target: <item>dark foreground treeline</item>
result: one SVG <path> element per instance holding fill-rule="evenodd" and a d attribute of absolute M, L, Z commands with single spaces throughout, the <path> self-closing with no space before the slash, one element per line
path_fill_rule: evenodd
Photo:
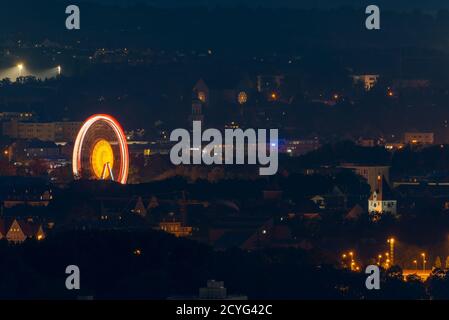
<path fill-rule="evenodd" d="M 37 298 L 68 299 L 91 296 L 95 299 L 130 299 L 134 298 L 153 299 L 165 299 L 172 296 L 196 295 L 199 287 L 204 286 L 208 279 L 224 280 L 230 294 L 245 294 L 251 299 L 408 299 L 449 298 L 449 287 L 447 278 L 443 271 L 436 273 L 425 285 L 412 277 L 407 283 L 402 281 L 401 271 L 394 268 L 383 274 L 380 291 L 372 292 L 365 290 L 365 275 L 338 270 L 331 266 L 317 266 L 311 263 L 313 256 L 299 250 L 276 250 L 247 253 L 237 250 L 225 252 L 214 252 L 209 248 L 196 243 L 157 232 L 134 233 L 126 232 L 69 231 L 62 233 L 54 233 L 42 242 L 29 241 L 21 245 L 9 245 L 5 242 L 0 243 L 0 299 L 33 299 Z M 65 267 L 74 264 L 79 266 L 81 274 L 81 289 L 69 291 L 65 287 Z"/>

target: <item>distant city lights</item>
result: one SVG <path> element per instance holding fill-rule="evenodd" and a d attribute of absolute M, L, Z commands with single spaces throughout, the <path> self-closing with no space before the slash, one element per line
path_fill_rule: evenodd
<path fill-rule="evenodd" d="M 21 61 L 13 66 L 4 69 L 0 69 L 0 80 L 6 79 L 10 79 L 12 81 L 16 81 L 22 77 L 33 77 L 37 79 L 48 79 L 56 77 L 62 75 L 62 66 L 58 65 L 50 68 L 41 69 L 37 69 L 31 68 L 22 61 Z"/>

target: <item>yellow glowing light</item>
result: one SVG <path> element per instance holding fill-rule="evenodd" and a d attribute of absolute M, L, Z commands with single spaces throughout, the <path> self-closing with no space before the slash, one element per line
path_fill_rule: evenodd
<path fill-rule="evenodd" d="M 247 102 L 248 98 L 247 94 L 245 93 L 247 92 L 242 91 L 240 93 L 239 91 L 238 97 L 237 99 L 239 104 L 245 104 Z"/>
<path fill-rule="evenodd" d="M 18 69 L 21 71 L 23 68 L 24 67 L 22 63 L 21 63 L 17 65 Z"/>
<path fill-rule="evenodd" d="M 96 142 L 92 151 L 91 158 L 91 163 L 92 169 L 97 179 L 105 179 L 109 177 L 110 173 L 109 171 L 112 170 L 114 163 L 114 154 L 110 143 L 103 139 Z"/>
<path fill-rule="evenodd" d="M 207 98 L 206 95 L 206 93 L 201 91 L 199 92 L 198 93 L 198 98 L 201 102 L 205 103 Z"/>
<path fill-rule="evenodd" d="M 271 98 L 274 100 L 278 99 L 277 98 L 277 94 L 273 92 L 271 95 Z"/>

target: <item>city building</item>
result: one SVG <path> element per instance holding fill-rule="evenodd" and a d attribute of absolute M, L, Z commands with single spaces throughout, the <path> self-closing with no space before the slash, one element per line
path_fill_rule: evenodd
<path fill-rule="evenodd" d="M 142 197 L 139 196 L 136 202 L 135 208 L 130 211 L 143 217 L 145 217 L 147 214 L 147 209 L 145 205 L 144 204 Z"/>
<path fill-rule="evenodd" d="M 240 79 L 237 79 L 233 76 L 229 77 L 223 76 L 216 79 L 207 79 L 209 80 L 200 79 L 196 82 L 192 90 L 194 100 L 199 100 L 203 106 L 207 107 L 225 103 L 232 104 L 244 105 L 250 101 L 253 95 L 254 90 L 254 86 L 251 80 L 245 76 Z"/>
<path fill-rule="evenodd" d="M 293 237 L 290 227 L 283 222 L 276 219 L 263 217 L 247 217 L 239 216 L 237 217 L 228 217 L 220 219 L 208 228 L 208 242 L 217 250 L 225 250 L 233 248 L 239 248 L 243 250 L 255 250 L 264 248 L 287 247 L 299 247 L 300 245 Z"/>
<path fill-rule="evenodd" d="M 318 139 L 279 139 L 279 153 L 284 153 L 290 156 L 295 157 L 303 155 L 307 153 L 318 149 L 321 145 Z"/>
<path fill-rule="evenodd" d="M 345 216 L 345 220 L 358 220 L 365 212 L 365 210 L 358 204 L 355 205 L 355 206 L 351 208 Z"/>
<path fill-rule="evenodd" d="M 359 138 L 356 142 L 357 145 L 364 147 L 372 147 L 376 146 L 376 141 L 375 139 L 371 139 Z"/>
<path fill-rule="evenodd" d="M 359 85 L 359 84 L 363 85 L 363 86 L 366 91 L 370 91 L 377 83 L 379 78 L 379 74 L 361 74 L 359 75 L 352 75 L 352 77 L 354 85 Z"/>
<path fill-rule="evenodd" d="M 227 290 L 224 286 L 224 281 L 207 280 L 207 286 L 199 289 L 199 299 L 202 300 L 247 300 L 247 297 L 242 295 L 233 295 L 231 296 L 227 294 Z"/>
<path fill-rule="evenodd" d="M 380 176 L 384 177 L 385 181 L 389 184 L 389 172 L 390 166 L 364 165 L 348 164 L 344 164 L 340 167 L 353 170 L 357 174 L 361 176 L 366 179 L 368 184 L 370 185 L 371 191 L 375 191 L 377 187 L 378 183 L 378 177 Z"/>
<path fill-rule="evenodd" d="M 210 100 L 210 91 L 209 87 L 203 79 L 199 79 L 196 83 L 193 88 L 193 99 L 198 101 L 206 105 L 208 105 Z"/>
<path fill-rule="evenodd" d="M 404 135 L 404 142 L 405 144 L 418 145 L 430 145 L 434 144 L 434 133 L 432 132 L 406 132 Z"/>
<path fill-rule="evenodd" d="M 11 194 L 7 196 L 3 202 L 3 206 L 6 208 L 11 208 L 20 205 L 24 205 L 34 207 L 47 207 L 53 198 L 51 188 L 50 190 L 46 190 L 42 192 L 27 192 L 19 194 Z"/>
<path fill-rule="evenodd" d="M 219 299 L 225 299 L 227 296 L 227 290 L 224 286 L 224 282 L 222 281 L 208 280 L 207 283 L 207 287 L 199 289 L 199 298 L 202 299 L 214 300 Z"/>
<path fill-rule="evenodd" d="M 48 141 L 33 140 L 28 142 L 27 142 L 23 151 L 26 159 L 51 159 L 56 158 L 60 156 L 60 150 L 58 146 L 54 142 Z"/>
<path fill-rule="evenodd" d="M 8 156 L 9 161 L 14 161 L 23 162 L 34 159 L 38 159 L 45 160 L 51 162 L 55 162 L 51 167 L 56 167 L 59 160 L 63 162 L 64 158 L 70 158 L 69 155 L 65 155 L 61 152 L 63 147 L 59 146 L 53 142 L 49 141 L 33 140 L 17 140 L 7 147 L 5 154 Z"/>
<path fill-rule="evenodd" d="M 33 112 L 13 112 L 1 111 L 0 114 L 0 120 L 1 122 L 14 120 L 23 121 L 33 121 L 37 118 L 35 113 Z"/>
<path fill-rule="evenodd" d="M 309 200 L 313 201 L 320 209 L 346 209 L 347 201 L 347 196 L 342 192 L 338 186 L 334 186 L 330 192 L 323 194 L 316 195 Z"/>
<path fill-rule="evenodd" d="M 167 298 L 170 300 L 248 300 L 248 297 L 244 295 L 229 295 L 223 281 L 209 280 L 207 282 L 207 286 L 199 289 L 199 296 L 175 296 Z"/>
<path fill-rule="evenodd" d="M 385 149 L 390 151 L 394 151 L 403 149 L 405 145 L 404 143 L 394 142 L 389 142 L 384 144 Z"/>
<path fill-rule="evenodd" d="M 376 190 L 373 191 L 368 201 L 368 211 L 373 221 L 378 221 L 383 214 L 397 215 L 397 200 L 395 200 L 390 188 L 383 176 L 379 175 L 377 179 L 377 185 Z"/>
<path fill-rule="evenodd" d="M 192 108 L 191 121 L 200 121 L 204 124 L 203 104 L 204 103 L 200 101 L 202 100 L 196 99 L 194 98 L 192 102 Z"/>
<path fill-rule="evenodd" d="M 20 205 L 20 206 L 35 207 L 46 207 L 53 198 L 53 191 L 46 180 L 44 179 L 32 177 L 8 176 L 2 176 L 0 180 L 0 203 L 2 208 L 11 208 Z M 2 214 L 0 211 L 0 217 Z"/>
<path fill-rule="evenodd" d="M 181 221 L 161 221 L 159 224 L 159 230 L 169 233 L 177 237 L 187 237 L 192 235 L 192 232 L 193 228 L 188 226 L 183 226 Z"/>
<path fill-rule="evenodd" d="M 74 141 L 79 130 L 82 124 L 81 122 L 28 122 L 18 121 L 14 119 L 8 122 L 4 122 L 2 127 L 3 135 L 16 139 L 37 139 L 42 141 L 65 142 L 70 142 Z"/>
<path fill-rule="evenodd" d="M 27 221 L 16 219 L 0 218 L 0 239 L 5 239 L 10 242 L 15 243 L 21 243 L 28 239 L 33 238 L 37 240 L 43 240 L 46 236 L 44 231 L 42 225 Z"/>

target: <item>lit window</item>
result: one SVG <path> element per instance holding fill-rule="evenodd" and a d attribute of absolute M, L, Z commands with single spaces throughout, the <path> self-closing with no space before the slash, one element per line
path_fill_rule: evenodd
<path fill-rule="evenodd" d="M 206 96 L 205 92 L 201 91 L 199 92 L 198 93 L 198 98 L 201 102 L 205 103 L 203 102 L 206 102 Z"/>

